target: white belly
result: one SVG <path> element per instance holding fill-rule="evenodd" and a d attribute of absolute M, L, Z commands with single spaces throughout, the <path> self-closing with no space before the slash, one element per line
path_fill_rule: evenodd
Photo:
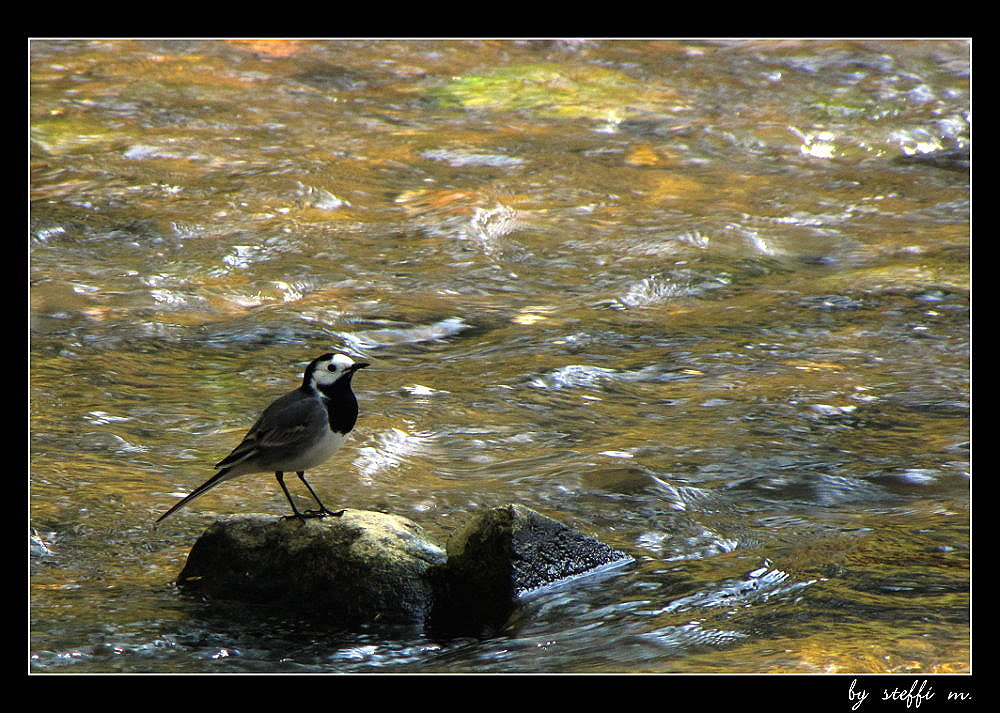
<path fill-rule="evenodd" d="M 336 433 L 327 428 L 322 439 L 309 449 L 301 453 L 286 463 L 282 463 L 282 470 L 289 472 L 307 471 L 320 465 L 328 460 L 342 445 L 346 438 L 345 434 Z"/>

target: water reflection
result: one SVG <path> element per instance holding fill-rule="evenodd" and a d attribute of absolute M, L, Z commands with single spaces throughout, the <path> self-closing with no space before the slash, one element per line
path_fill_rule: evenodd
<path fill-rule="evenodd" d="M 887 671 L 968 669 L 969 471 L 969 193 L 961 156 L 968 151 L 968 48 L 963 42 L 267 42 L 108 40 L 31 43 L 31 369 L 32 667 L 42 671 Z M 314 481 L 334 501 L 410 515 L 441 541 L 473 511 L 518 501 L 559 518 L 637 557 L 629 571 L 531 598 L 501 636 L 482 641 L 315 631 L 292 619 L 242 620 L 243 612 L 182 600 L 170 586 L 193 539 L 216 514 L 282 511 L 280 496 L 265 481 L 215 493 L 167 530 L 148 527 L 173 494 L 199 484 L 262 405 L 294 385 L 309 358 L 336 348 L 375 362 L 360 391 L 361 419 L 351 441 Z"/>

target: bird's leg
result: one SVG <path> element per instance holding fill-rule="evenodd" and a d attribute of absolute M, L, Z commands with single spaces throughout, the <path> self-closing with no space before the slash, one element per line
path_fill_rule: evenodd
<path fill-rule="evenodd" d="M 308 516 L 320 517 L 328 515 L 338 517 L 344 514 L 345 510 L 333 511 L 329 510 L 321 501 L 313 489 L 304 477 L 304 471 L 298 471 L 297 474 L 299 478 L 306 486 L 311 494 L 318 504 L 320 509 L 315 511 L 309 511 L 305 514 Z"/>
<path fill-rule="evenodd" d="M 301 520 L 305 516 L 298 511 L 283 480 L 283 472 L 280 471 L 275 473 L 276 478 L 293 510 L 294 515 L 282 516 L 286 519 L 296 518 Z"/>

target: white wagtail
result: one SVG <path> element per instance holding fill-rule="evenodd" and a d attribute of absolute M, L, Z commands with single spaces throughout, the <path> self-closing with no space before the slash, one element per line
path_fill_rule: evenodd
<path fill-rule="evenodd" d="M 292 508 L 296 518 L 341 515 L 343 511 L 333 512 L 326 508 L 304 477 L 305 471 L 323 463 L 339 449 L 356 422 L 358 414 L 357 399 L 351 388 L 353 373 L 369 364 L 355 361 L 345 355 L 328 353 L 313 360 L 307 367 L 300 387 L 276 400 L 266 408 L 240 444 L 224 459 L 215 465 L 219 472 L 177 503 L 156 520 L 157 524 L 185 505 L 226 480 L 249 473 L 273 472 Z M 284 473 L 295 471 L 319 506 L 319 510 L 299 513 L 283 480 Z"/>

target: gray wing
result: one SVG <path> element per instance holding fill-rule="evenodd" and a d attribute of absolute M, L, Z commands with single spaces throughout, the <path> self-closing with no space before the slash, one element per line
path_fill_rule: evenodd
<path fill-rule="evenodd" d="M 304 449 L 322 434 L 327 425 L 328 416 L 322 404 L 316 398 L 303 398 L 294 392 L 279 399 L 268 406 L 240 444 L 224 459 L 216 464 L 216 468 L 230 467 L 264 454 L 263 461 L 282 460 Z"/>

